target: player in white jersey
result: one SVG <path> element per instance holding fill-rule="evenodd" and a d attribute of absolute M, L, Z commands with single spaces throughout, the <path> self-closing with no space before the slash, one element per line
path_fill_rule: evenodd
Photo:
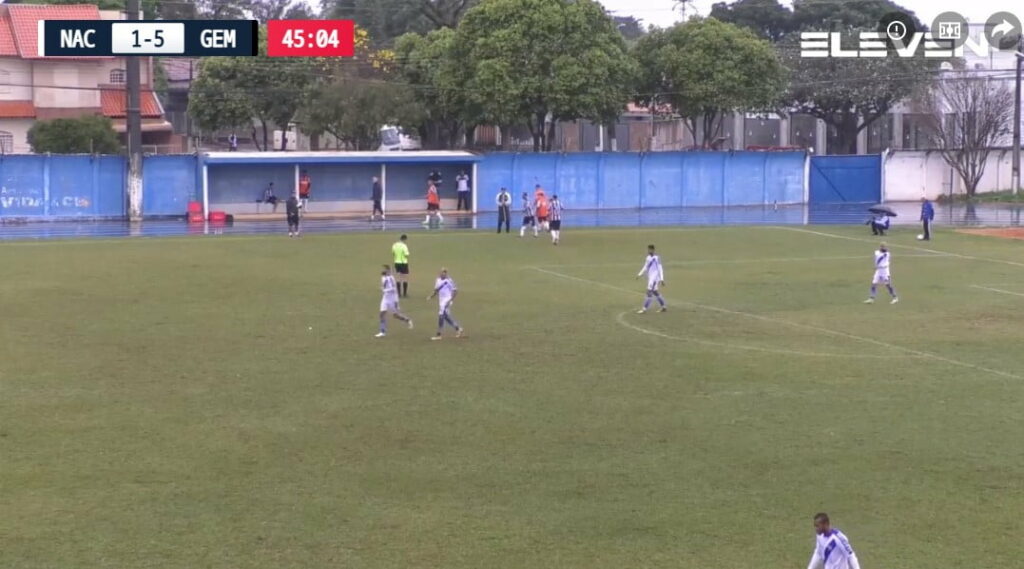
<path fill-rule="evenodd" d="M 898 296 L 892 284 L 891 280 L 890 269 L 891 255 L 885 243 L 881 243 L 874 255 L 875 271 L 870 291 L 870 297 L 865 302 L 865 304 L 874 304 L 877 293 L 877 287 L 880 283 L 885 285 L 891 297 L 891 304 L 895 304 L 899 302 Z"/>
<path fill-rule="evenodd" d="M 527 227 L 532 227 L 535 239 L 539 234 L 539 228 L 537 224 L 535 208 L 533 203 L 526 192 L 523 192 L 522 197 L 522 202 L 523 218 L 520 233 L 520 237 L 524 237 Z"/>
<path fill-rule="evenodd" d="M 464 330 L 451 316 L 451 306 L 458 292 L 455 282 L 449 277 L 447 269 L 442 268 L 441 272 L 435 282 L 434 292 L 428 299 L 438 298 L 439 302 L 438 326 L 436 335 L 431 340 L 441 340 L 444 326 L 446 323 L 456 330 L 456 337 L 462 337 Z"/>
<path fill-rule="evenodd" d="M 824 513 L 820 513 L 815 516 L 814 523 L 816 534 L 816 545 L 807 569 L 860 569 L 858 559 L 847 538 L 840 530 L 831 527 L 828 515 Z"/>
<path fill-rule="evenodd" d="M 374 337 L 382 338 L 386 336 L 387 332 L 387 313 L 392 313 L 395 319 L 406 322 L 409 328 L 413 329 L 413 322 L 409 317 L 401 313 L 399 307 L 399 301 L 398 286 L 389 266 L 384 264 L 382 274 L 381 283 L 382 297 L 380 305 L 380 328 L 379 333 Z"/>
<path fill-rule="evenodd" d="M 667 312 L 666 304 L 658 288 L 665 285 L 664 271 L 660 258 L 655 252 L 655 247 L 653 244 L 648 246 L 648 254 L 644 265 L 636 277 L 638 279 L 646 274 L 648 279 L 646 294 L 646 299 L 642 309 L 637 312 L 640 314 L 646 313 L 653 299 L 656 298 L 660 305 L 660 312 Z"/>

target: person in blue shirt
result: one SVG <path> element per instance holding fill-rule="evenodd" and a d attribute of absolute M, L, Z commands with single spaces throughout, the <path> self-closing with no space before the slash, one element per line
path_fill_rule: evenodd
<path fill-rule="evenodd" d="M 935 215 L 934 207 L 926 197 L 922 199 L 921 215 L 920 219 L 923 225 L 923 240 L 930 240 L 931 232 L 931 225 Z"/>

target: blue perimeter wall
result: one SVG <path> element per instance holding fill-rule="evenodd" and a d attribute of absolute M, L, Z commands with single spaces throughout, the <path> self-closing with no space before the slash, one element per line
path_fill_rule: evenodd
<path fill-rule="evenodd" d="M 804 154 L 799 152 L 774 153 L 756 152 L 666 152 L 658 153 L 489 154 L 479 163 L 479 208 L 484 211 L 496 210 L 495 197 L 501 187 L 507 187 L 516 198 L 540 184 L 549 194 L 556 193 L 568 209 L 597 209 L 725 206 L 800 203 L 804 202 Z"/>
<path fill-rule="evenodd" d="M 560 197 L 568 209 L 628 209 L 668 207 L 753 205 L 802 203 L 804 199 L 804 153 L 723 152 L 666 152 L 662 153 L 489 154 L 478 165 L 479 210 L 493 212 L 498 188 L 508 187 L 515 197 L 539 184 Z M 76 155 L 10 155 L 0 157 L 0 217 L 51 218 L 124 217 L 126 208 L 124 193 L 126 166 L 124 157 Z M 197 157 L 192 155 L 146 156 L 144 163 L 144 215 L 149 216 L 184 216 L 188 201 L 201 199 L 201 174 Z M 256 201 L 269 181 L 274 181 L 280 197 L 293 191 L 295 166 L 283 164 L 251 166 L 211 165 L 209 178 L 211 202 L 236 203 Z M 370 178 L 380 170 L 374 165 L 309 165 L 314 200 L 368 200 L 370 191 Z M 423 197 L 427 168 L 416 165 L 392 165 L 388 167 L 388 198 L 407 199 Z M 461 168 L 471 172 L 471 165 L 448 164 L 440 169 L 446 181 L 442 188 L 443 197 L 454 197 L 454 177 Z"/>

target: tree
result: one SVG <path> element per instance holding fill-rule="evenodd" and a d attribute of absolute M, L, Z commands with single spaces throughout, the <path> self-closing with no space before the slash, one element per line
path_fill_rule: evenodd
<path fill-rule="evenodd" d="M 937 60 L 920 57 L 904 58 L 891 55 L 885 58 L 800 58 L 797 34 L 789 34 L 778 46 L 790 74 L 790 91 L 787 98 L 793 110 L 819 118 L 835 129 L 838 147 L 829 152 L 856 153 L 859 133 L 890 112 L 892 108 L 928 84 L 938 64 Z M 914 19 L 912 13 L 887 0 L 866 0 L 855 2 L 856 6 L 825 0 L 795 0 L 793 13 L 794 29 L 801 31 L 827 31 L 844 33 L 845 41 L 856 42 L 860 31 L 875 31 L 884 15 L 900 10 Z M 916 22 L 917 29 L 923 29 L 921 22 Z"/>
<path fill-rule="evenodd" d="M 251 125 L 253 138 L 260 150 L 269 150 L 269 131 L 271 124 L 285 130 L 298 112 L 307 91 L 324 73 L 318 66 L 322 64 L 320 60 L 300 58 L 270 58 L 266 56 L 266 29 L 260 29 L 259 55 L 255 57 L 211 57 L 201 62 L 197 80 L 193 83 L 189 103 L 189 112 L 202 129 L 209 130 Z M 260 123 L 262 137 L 258 137 L 253 119 Z M 282 137 L 282 150 L 286 150 L 287 137 Z"/>
<path fill-rule="evenodd" d="M 657 108 L 667 104 L 675 113 L 684 118 L 691 133 L 704 149 L 714 147 L 724 116 L 732 112 L 774 108 L 784 90 L 785 72 L 770 43 L 753 36 L 753 32 L 710 18 L 693 19 L 667 30 L 658 30 L 641 39 L 634 50 L 644 73 L 638 102 Z"/>
<path fill-rule="evenodd" d="M 350 78 L 321 86 L 311 94 L 302 114 L 303 131 L 311 134 L 327 132 L 357 151 L 376 149 L 380 127 L 386 124 L 400 125 L 417 124 L 421 121 L 420 109 L 410 89 L 390 83 L 354 78 Z"/>
<path fill-rule="evenodd" d="M 413 34 L 404 35 L 396 41 L 395 53 L 397 76 L 415 90 L 415 96 L 422 106 L 421 133 L 427 147 L 453 148 L 465 130 L 466 124 L 480 114 L 473 109 L 469 95 L 467 70 L 459 64 L 455 53 L 456 31 L 446 28 L 431 32 L 424 36 Z"/>
<path fill-rule="evenodd" d="M 423 14 L 437 29 L 448 28 L 455 28 L 467 10 L 477 3 L 478 0 L 420 0 Z"/>
<path fill-rule="evenodd" d="M 930 129 L 946 163 L 957 172 L 964 184 L 968 196 L 974 196 L 978 185 L 985 171 L 989 154 L 994 147 L 1005 145 L 1012 132 L 1014 94 L 1004 81 L 974 76 L 959 71 L 952 73 L 938 81 L 926 100 L 925 107 L 928 111 Z"/>
<path fill-rule="evenodd" d="M 28 142 L 36 153 L 53 153 L 68 154 L 81 153 L 110 154 L 121 153 L 122 145 L 110 119 L 100 116 L 88 115 L 77 118 L 69 118 L 37 121 L 28 132 Z"/>
<path fill-rule="evenodd" d="M 635 63 L 627 52 L 624 39 L 601 5 L 592 0 L 488 0 L 467 12 L 458 29 L 455 44 L 456 65 L 468 72 L 467 95 L 475 114 L 497 125 L 527 124 L 533 137 L 535 151 L 552 149 L 556 122 L 583 119 L 606 125 L 618 118 L 629 99 L 636 70 Z"/>
<path fill-rule="evenodd" d="M 359 28 L 365 29 L 379 46 L 390 46 L 400 37 L 408 33 L 423 34 L 442 28 L 455 28 L 468 9 L 477 4 L 480 0 L 322 0 L 323 13 L 333 18 L 354 20 Z"/>
<path fill-rule="evenodd" d="M 774 42 L 778 42 L 795 29 L 796 25 L 792 12 L 780 4 L 779 0 L 739 0 L 730 4 L 725 2 L 718 2 L 713 5 L 710 13 L 710 17 L 751 30 L 761 38 Z"/>

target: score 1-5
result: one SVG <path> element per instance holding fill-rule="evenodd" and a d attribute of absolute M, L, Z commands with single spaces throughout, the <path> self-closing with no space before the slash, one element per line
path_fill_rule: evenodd
<path fill-rule="evenodd" d="M 350 20 L 270 20 L 267 26 L 267 55 L 271 57 L 352 57 L 354 53 L 354 23 Z"/>
<path fill-rule="evenodd" d="M 112 45 L 112 52 L 116 54 L 182 54 L 185 50 L 185 27 L 184 23 L 162 22 L 114 22 L 111 27 Z"/>

